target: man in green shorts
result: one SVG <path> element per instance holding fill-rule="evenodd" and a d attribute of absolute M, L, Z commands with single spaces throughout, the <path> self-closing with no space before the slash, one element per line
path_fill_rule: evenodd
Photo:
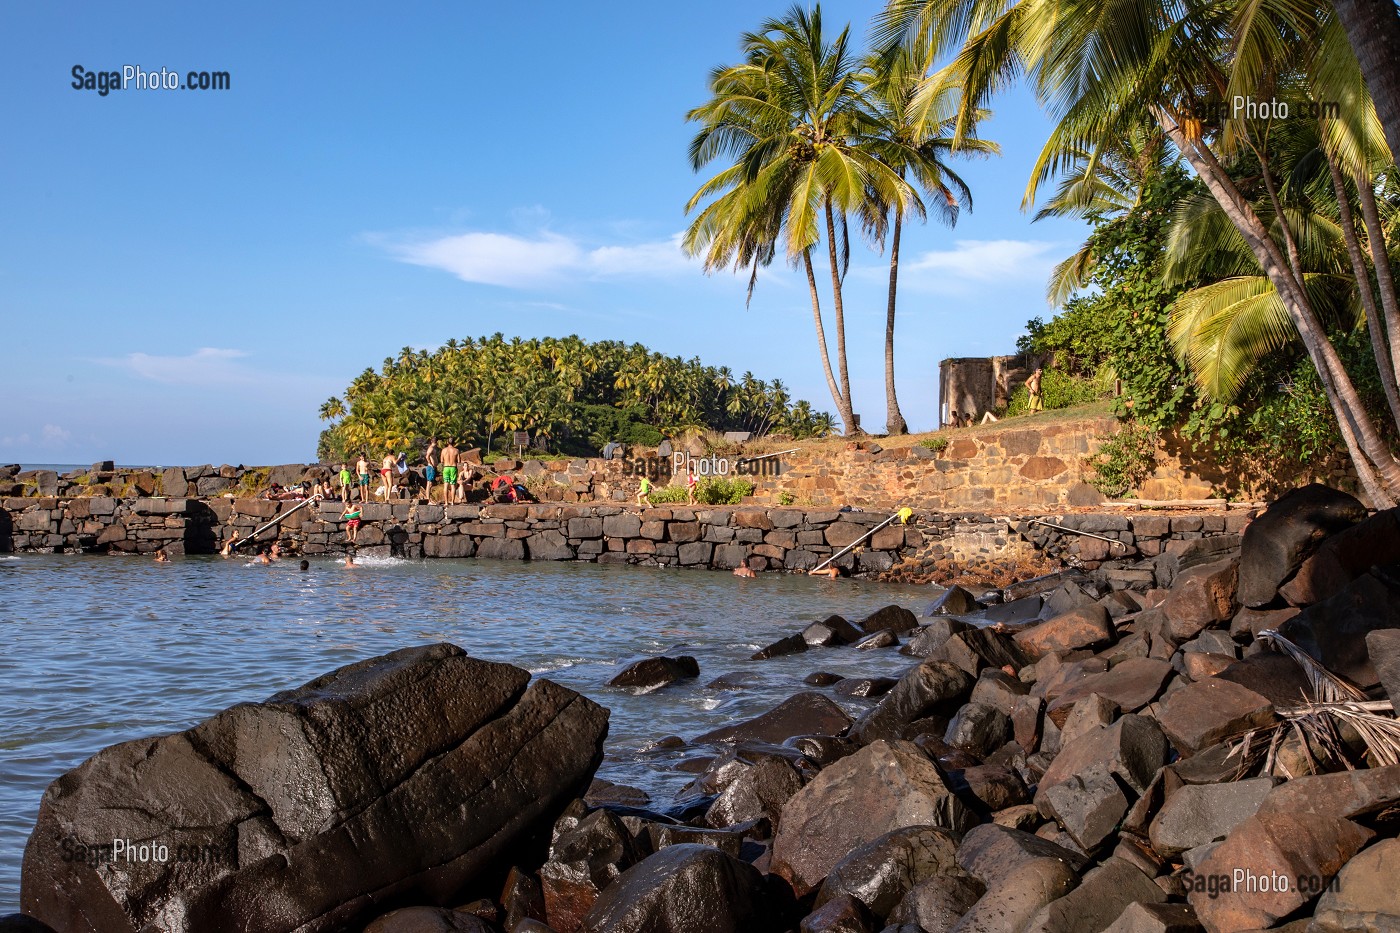
<path fill-rule="evenodd" d="M 455 502 L 457 489 L 458 469 L 460 453 L 452 439 L 448 438 L 441 452 L 444 495 L 444 504 L 449 505 Z"/>
<path fill-rule="evenodd" d="M 353 490 L 352 475 L 347 463 L 342 463 L 339 471 L 340 493 L 342 502 L 349 502 L 352 496 Z"/>

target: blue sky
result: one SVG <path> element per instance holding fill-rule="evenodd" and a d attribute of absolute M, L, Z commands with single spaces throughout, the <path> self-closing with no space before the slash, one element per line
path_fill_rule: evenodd
<path fill-rule="evenodd" d="M 703 100 L 708 69 L 737 59 L 739 35 L 786 6 L 748 2 L 571 4 L 550 0 L 534 4 L 275 4 L 4 5 L 0 17 L 0 170 L 7 181 L 0 204 L 0 321 L 7 375 L 0 411 L 0 462 L 277 463 L 313 458 L 320 403 L 403 346 L 436 347 L 449 338 L 488 334 L 618 339 L 783 381 L 818 407 L 835 411 L 821 373 L 804 281 L 780 264 L 764 277 L 746 310 L 744 275 L 706 276 L 676 248 L 687 199 L 702 180 L 688 168 L 685 111 Z M 897 365 L 902 408 L 915 429 L 935 427 L 939 359 L 1010 351 L 1027 318 L 1048 313 L 1043 297 L 1047 270 L 1083 239 L 1082 224 L 1031 221 L 1019 208 L 1030 165 L 1049 127 L 1029 94 L 1019 89 L 997 99 L 982 135 L 1003 145 L 1003 158 L 961 164 L 976 201 L 955 227 L 912 227 L 904 240 Z M 854 250 L 846 303 L 853 396 L 867 428 L 883 425 L 884 257 L 863 246 Z M 228 91 L 76 91 L 71 69 L 118 70 L 129 63 L 148 71 L 229 71 Z M 825 3 L 827 23 L 851 22 L 862 37 L 876 3 Z"/>

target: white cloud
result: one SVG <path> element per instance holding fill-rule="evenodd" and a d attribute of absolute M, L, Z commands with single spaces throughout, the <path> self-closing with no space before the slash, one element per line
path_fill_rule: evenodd
<path fill-rule="evenodd" d="M 598 279 L 662 277 L 688 270 L 699 271 L 700 266 L 682 253 L 680 233 L 666 240 L 631 244 L 590 246 L 580 240 L 547 231 L 530 237 L 490 232 L 475 232 L 389 245 L 380 237 L 369 237 L 401 262 L 444 270 L 467 282 L 514 288 L 529 288 L 581 279 Z"/>
<path fill-rule="evenodd" d="M 154 355 L 141 352 L 134 352 L 118 358 L 102 358 L 96 362 L 124 369 L 141 378 L 166 384 L 204 386 L 250 384 L 258 378 L 258 374 L 245 368 L 238 361 L 247 355 L 243 350 L 205 347 L 183 356 L 169 355 Z"/>
<path fill-rule="evenodd" d="M 45 424 L 41 430 L 41 438 L 40 443 L 44 446 L 58 447 L 66 445 L 71 439 L 71 432 L 57 425 L 51 424 Z"/>
<path fill-rule="evenodd" d="M 901 282 L 908 275 L 919 284 L 929 287 L 966 285 L 972 283 L 1044 282 L 1059 259 L 1060 244 L 1041 241 L 1004 240 L 966 240 L 956 242 L 954 249 L 928 251 L 900 263 Z"/>

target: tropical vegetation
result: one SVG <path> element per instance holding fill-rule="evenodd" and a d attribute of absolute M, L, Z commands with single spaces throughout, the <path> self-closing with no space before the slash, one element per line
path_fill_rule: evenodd
<path fill-rule="evenodd" d="M 924 218 L 929 210 L 922 194 L 928 194 L 937 216 L 952 224 L 960 208 L 972 205 L 969 188 L 947 165 L 952 152 L 986 153 L 996 151 L 966 126 L 956 141 L 949 133 L 958 110 L 959 86 L 928 74 L 933 59 L 925 50 L 893 48 L 860 54 L 852 43 L 849 25 L 833 33 L 824 24 L 820 4 L 809 10 L 799 5 L 742 37 L 743 61 L 714 69 L 709 79 L 710 99 L 687 115 L 700 126 L 690 146 L 691 165 L 697 172 L 718 159 L 727 164 L 696 191 L 686 211 L 697 212 L 682 241 L 689 254 L 702 256 L 707 272 L 728 268 L 748 271 L 750 296 L 760 271 L 780 255 L 805 273 L 822 367 L 831 397 L 847 434 L 860 431 L 852 400 L 846 344 L 844 279 L 850 264 L 850 225 L 856 223 L 875 244 L 891 243 L 885 342 L 887 431 L 907 430 L 894 387 L 894 332 L 900 234 L 906 217 Z M 833 369 L 814 255 L 821 243 L 825 247 L 836 361 Z"/>
<path fill-rule="evenodd" d="M 1385 508 L 1400 499 L 1400 465 L 1394 446 L 1400 423 L 1400 307 L 1393 278 L 1397 210 L 1393 145 L 1400 141 L 1400 67 L 1384 43 L 1400 35 L 1400 14 L 1394 4 L 1300 3 L 1295 0 L 1134 0 L 892 0 L 877 21 L 877 35 L 886 44 L 951 57 L 940 75 L 964 88 L 952 136 L 972 131 L 982 102 L 1013 79 L 1027 77 L 1056 122 L 1030 177 L 1024 204 L 1032 207 L 1045 183 L 1058 179 L 1060 209 L 1094 218 L 1098 239 L 1060 269 L 1051 293 L 1063 297 L 1082 285 L 1116 287 L 1127 306 L 1069 306 L 1069 312 L 1094 321 L 1103 351 L 1129 386 L 1124 402 L 1142 420 L 1194 424 L 1201 434 L 1228 438 L 1232 418 L 1267 432 L 1260 409 L 1328 422 L 1371 502 Z M 1139 266 L 1134 270 L 1095 267 L 1114 257 Z M 1171 170 L 1178 159 L 1192 172 L 1182 185 Z"/>
<path fill-rule="evenodd" d="M 327 460 L 420 447 L 430 438 L 453 439 L 462 447 L 511 447 L 515 431 L 527 432 L 532 448 L 576 455 L 594 454 L 609 442 L 655 446 L 665 437 L 688 431 L 746 431 L 758 435 L 781 433 L 794 438 L 820 437 L 832 432 L 832 418 L 803 400 L 793 400 L 781 380 L 764 381 L 747 372 L 737 377 L 728 368 L 705 366 L 698 360 L 664 356 L 643 346 L 612 341 L 588 342 L 577 337 L 510 340 L 498 333 L 490 337 L 450 341 L 432 352 L 405 347 L 396 357 L 386 358 L 380 369 L 366 368 L 342 393 L 321 405 L 320 417 L 332 423 L 322 432 L 318 455 Z"/>

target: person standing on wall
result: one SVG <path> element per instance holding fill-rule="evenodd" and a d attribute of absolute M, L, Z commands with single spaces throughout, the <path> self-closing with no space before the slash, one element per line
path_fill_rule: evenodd
<path fill-rule="evenodd" d="M 438 457 L 437 440 L 434 436 L 430 441 L 424 453 L 425 469 L 425 496 L 428 503 L 432 503 L 432 485 L 435 480 L 438 464 Z"/>
<path fill-rule="evenodd" d="M 1027 410 L 1032 413 L 1043 411 L 1042 380 L 1043 373 L 1041 368 L 1037 367 L 1026 382 L 1028 394 L 1028 401 Z"/>

